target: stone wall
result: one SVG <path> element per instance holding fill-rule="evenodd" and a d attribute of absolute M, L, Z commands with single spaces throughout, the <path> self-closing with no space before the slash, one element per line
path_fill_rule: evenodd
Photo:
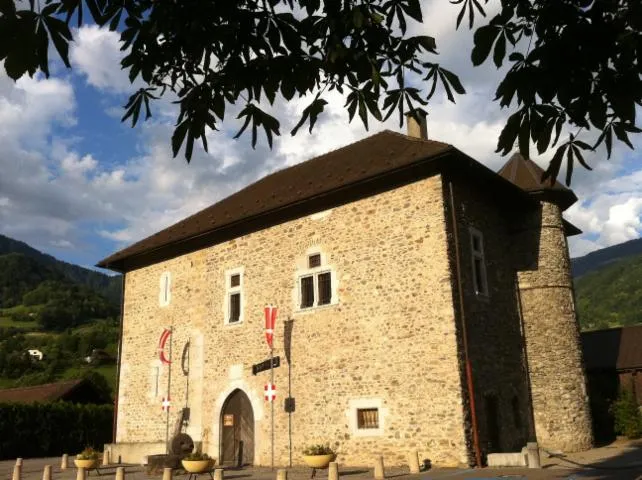
<path fill-rule="evenodd" d="M 301 449 L 310 443 L 328 442 L 339 451 L 339 462 L 349 465 L 371 464 L 373 454 L 383 454 L 387 464 L 403 464 L 408 450 L 414 448 L 438 465 L 456 465 L 468 462 L 462 407 L 462 390 L 447 243 L 441 178 L 437 176 L 324 212 L 282 224 L 127 274 L 117 437 L 117 442 L 157 442 L 165 439 L 165 414 L 161 410 L 161 399 L 166 395 L 167 367 L 158 368 L 157 342 L 163 328 L 174 326 L 170 428 L 172 436 L 179 408 L 188 405 L 191 409 L 189 432 L 212 455 L 218 458 L 220 445 L 220 412 L 227 396 L 239 387 L 247 394 L 253 406 L 255 423 L 255 464 L 270 464 L 270 405 L 263 400 L 263 386 L 269 378 L 269 371 L 252 376 L 251 365 L 269 357 L 264 337 L 262 309 L 269 302 L 279 306 L 274 354 L 281 356 L 281 367 L 274 370 L 278 396 L 275 405 L 275 452 L 277 465 L 301 464 Z M 304 311 L 298 308 L 298 274 L 304 269 L 308 253 L 321 252 L 324 264 L 332 269 L 336 303 Z M 242 268 L 243 276 L 243 323 L 236 325 L 224 324 L 226 271 Z M 380 430 L 370 436 L 354 430 L 354 406 L 379 404 Z M 178 359 L 187 339 L 193 346 L 188 392 Z M 171 272 L 171 303 L 165 307 L 159 307 L 159 279 L 165 271 Z M 284 320 L 292 319 L 291 363 L 286 362 L 284 348 Z M 290 419 L 282 406 L 289 385 L 297 406 Z M 291 448 L 288 428 L 291 420 Z"/>
<path fill-rule="evenodd" d="M 552 202 L 542 201 L 541 207 L 524 219 L 520 234 L 515 235 L 515 261 L 517 266 L 522 312 L 524 324 L 536 433 L 541 446 L 571 452 L 589 449 L 593 443 L 590 413 L 575 304 L 568 249 L 560 209 Z"/>
<path fill-rule="evenodd" d="M 462 285 L 469 354 L 471 365 L 481 454 L 496 452 L 518 452 L 526 443 L 530 425 L 530 407 L 523 355 L 523 343 L 517 302 L 515 269 L 510 252 L 512 245 L 511 229 L 512 219 L 505 205 L 498 205 L 483 187 L 465 186 L 452 183 L 453 199 L 458 222 L 459 250 Z M 476 293 L 473 280 L 473 266 L 471 228 L 482 234 L 488 294 Z M 449 230 L 452 236 L 452 226 L 448 186 L 445 182 L 444 189 L 448 206 Z M 453 272 L 457 269 L 454 247 L 450 249 L 450 255 Z M 496 422 L 497 438 L 491 439 L 491 422 Z M 497 412 L 490 417 L 489 404 L 494 400 Z M 459 298 L 453 299 L 460 315 Z M 491 446 L 491 440 L 497 443 Z"/>

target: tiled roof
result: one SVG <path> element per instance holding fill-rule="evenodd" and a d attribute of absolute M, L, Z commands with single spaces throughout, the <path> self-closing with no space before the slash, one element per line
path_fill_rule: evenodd
<path fill-rule="evenodd" d="M 587 370 L 621 370 L 642 369 L 642 325 L 638 325 L 581 333 L 585 364 Z"/>
<path fill-rule="evenodd" d="M 0 403 L 22 403 L 49 402 L 63 399 L 85 381 L 79 379 L 56 383 L 52 383 L 34 386 L 5 389 L 0 389 Z"/>
<path fill-rule="evenodd" d="M 503 167 L 499 170 L 498 174 L 510 181 L 524 190 L 531 193 L 540 192 L 551 192 L 557 195 L 562 202 L 562 208 L 567 208 L 575 202 L 577 198 L 573 192 L 556 180 L 552 185 L 548 179 L 542 183 L 543 169 L 530 159 L 526 159 L 519 153 L 515 153 Z"/>

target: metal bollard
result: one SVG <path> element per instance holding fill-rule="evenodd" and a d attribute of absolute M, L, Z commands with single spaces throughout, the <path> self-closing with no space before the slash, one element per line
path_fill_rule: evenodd
<path fill-rule="evenodd" d="M 44 468 L 43 473 L 42 480 L 52 480 L 52 466 L 50 465 L 45 465 Z"/>
<path fill-rule="evenodd" d="M 416 474 L 420 473 L 420 468 L 418 451 L 417 450 L 413 450 L 408 453 L 408 458 L 409 470 L 411 474 Z"/>
<path fill-rule="evenodd" d="M 383 456 L 379 456 L 375 458 L 374 474 L 374 478 L 378 480 L 383 479 L 385 478 L 385 474 Z"/>

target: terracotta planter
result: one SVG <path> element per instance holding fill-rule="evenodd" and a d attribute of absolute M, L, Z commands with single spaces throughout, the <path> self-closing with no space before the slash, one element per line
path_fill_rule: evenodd
<path fill-rule="evenodd" d="M 74 459 L 74 463 L 77 468 L 84 468 L 85 470 L 94 469 L 98 466 L 98 459 L 87 459 L 83 460 L 79 459 Z"/>
<path fill-rule="evenodd" d="M 327 454 L 325 455 L 304 455 L 303 457 L 304 461 L 309 467 L 314 468 L 327 468 L 330 462 L 334 461 L 337 455 L 333 454 Z"/>
<path fill-rule="evenodd" d="M 182 460 L 182 464 L 184 469 L 189 473 L 202 473 L 208 471 L 211 467 L 214 459 L 207 459 L 205 460 Z"/>

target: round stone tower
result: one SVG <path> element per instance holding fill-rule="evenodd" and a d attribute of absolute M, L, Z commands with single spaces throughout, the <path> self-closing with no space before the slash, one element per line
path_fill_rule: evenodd
<path fill-rule="evenodd" d="M 581 232 L 563 219 L 562 212 L 577 200 L 575 193 L 558 183 L 541 182 L 543 170 L 533 162 L 515 154 L 498 173 L 525 190 L 538 201 L 537 207 L 523 215 L 515 235 L 514 250 L 531 394 L 534 426 L 537 440 L 541 447 L 568 452 L 581 451 L 592 447 L 593 441 L 591 418 L 582 353 L 568 249 L 567 236 Z"/>

